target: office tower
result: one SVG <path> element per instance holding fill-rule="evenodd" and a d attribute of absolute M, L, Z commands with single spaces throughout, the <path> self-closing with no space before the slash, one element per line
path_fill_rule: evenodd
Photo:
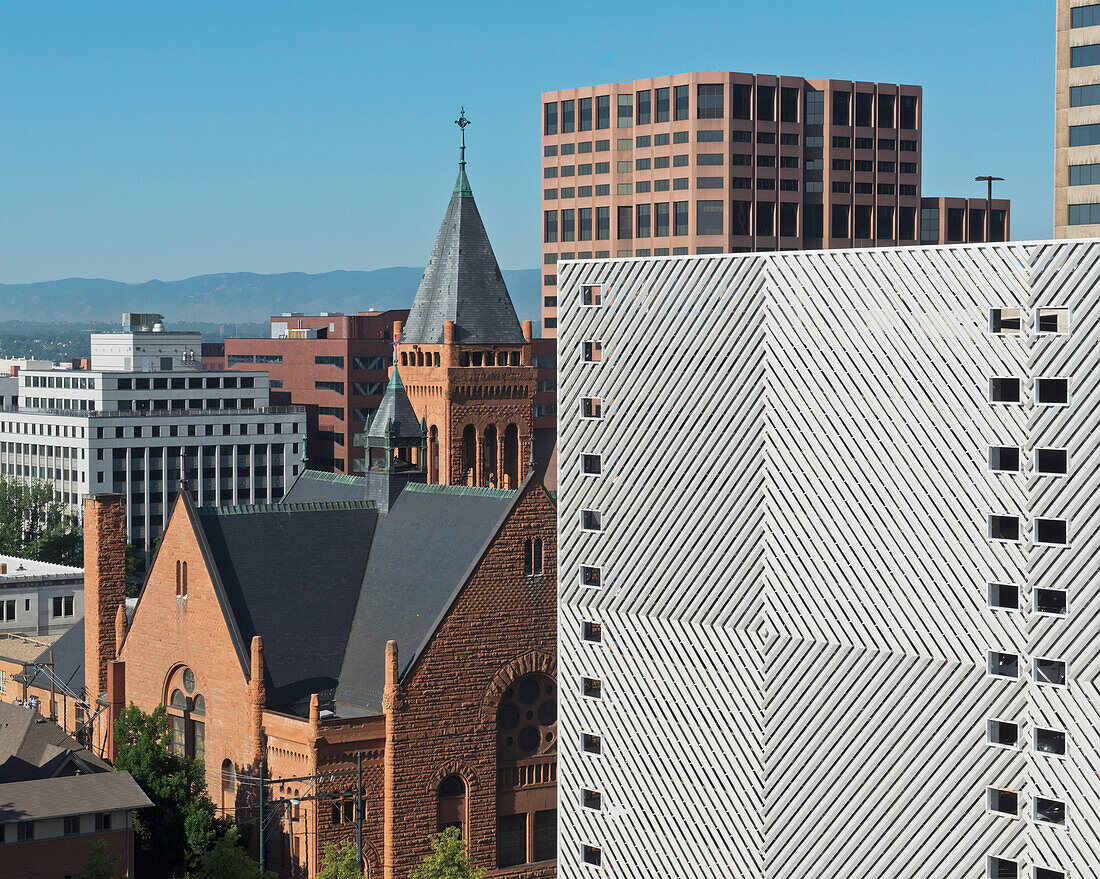
<path fill-rule="evenodd" d="M 996 200 L 987 222 L 985 199 L 921 199 L 921 139 L 922 89 L 918 86 L 720 72 L 691 73 L 549 92 L 542 94 L 542 169 L 543 337 L 556 335 L 556 263 L 567 259 L 880 246 L 986 240 L 1007 239 L 1009 201 Z"/>
<path fill-rule="evenodd" d="M 1055 879 L 1100 875 L 1100 853 L 1090 842 L 1100 809 L 1093 768 L 1100 756 L 1096 571 L 1095 371 L 1100 365 L 1093 277 L 1100 269 L 1100 242 L 1050 242 L 572 262 L 560 265 L 559 511 L 560 875 L 692 877 L 922 876 L 931 879 Z"/>
<path fill-rule="evenodd" d="M 1100 3 L 1087 4 L 1072 0 L 1056 0 L 1056 114 L 1054 192 L 1054 238 L 1096 237 L 1100 232 L 1100 109 Z"/>
<path fill-rule="evenodd" d="M 381 312 L 364 312 L 352 315 L 287 313 L 270 317 L 270 339 L 230 338 L 225 339 L 225 365 L 232 369 L 266 372 L 269 377 L 273 403 L 304 406 L 306 416 L 307 456 L 309 469 L 354 474 L 356 461 L 362 460 L 363 449 L 354 445 L 354 437 L 362 433 L 381 400 L 393 361 L 393 321 L 405 319 L 407 309 Z"/>
<path fill-rule="evenodd" d="M 202 370 L 200 333 L 165 331 L 159 315 L 126 315 L 133 320 L 125 333 L 92 333 L 89 370 L 20 370 L 17 406 L 0 410 L 0 474 L 52 482 L 56 497 L 78 514 L 84 496 L 111 492 L 125 496 L 127 540 L 148 553 L 165 524 L 169 503 L 179 489 L 182 466 L 200 505 L 229 506 L 279 501 L 299 471 L 305 416 L 300 408 L 269 406 L 268 375 L 263 372 Z"/>

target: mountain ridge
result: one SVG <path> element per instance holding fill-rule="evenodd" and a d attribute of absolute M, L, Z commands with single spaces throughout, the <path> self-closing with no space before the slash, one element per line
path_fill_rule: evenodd
<path fill-rule="evenodd" d="M 205 274 L 174 281 L 151 280 L 138 283 L 78 277 L 22 284 L 0 284 L 0 319 L 44 322 L 119 321 L 123 312 L 151 312 L 163 314 L 168 325 L 184 321 L 227 322 L 241 321 L 264 322 L 272 315 L 288 312 L 318 313 L 322 311 L 349 313 L 410 307 L 424 268 L 398 266 L 368 270 L 337 270 L 321 273 L 290 272 L 280 273 L 229 272 Z M 502 271 L 519 318 L 540 324 L 541 277 L 538 268 Z"/>

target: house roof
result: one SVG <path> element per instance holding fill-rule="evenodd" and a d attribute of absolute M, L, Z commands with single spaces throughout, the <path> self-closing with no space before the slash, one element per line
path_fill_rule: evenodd
<path fill-rule="evenodd" d="M 443 344 L 444 322 L 450 320 L 455 322 L 455 342 L 461 344 L 522 344 L 525 339 L 466 177 L 464 162 L 400 339 L 400 344 Z"/>
<path fill-rule="evenodd" d="M 0 824 L 11 822 L 36 820 L 91 813 L 135 810 L 151 806 L 152 802 L 128 772 L 105 771 L 89 774 L 0 784 Z"/>
<path fill-rule="evenodd" d="M 89 752 L 57 725 L 46 720 L 35 710 L 10 703 L 0 702 L 0 786 L 36 779 L 50 778 L 75 772 L 105 772 L 111 767 Z"/>
<path fill-rule="evenodd" d="M 236 641 L 243 647 L 257 634 L 263 638 L 268 704 L 288 706 L 307 701 L 311 693 L 331 693 L 335 688 L 378 517 L 376 508 L 364 501 L 340 501 L 332 503 L 285 504 L 231 508 L 204 508 L 196 513 L 225 605 L 229 610 Z"/>

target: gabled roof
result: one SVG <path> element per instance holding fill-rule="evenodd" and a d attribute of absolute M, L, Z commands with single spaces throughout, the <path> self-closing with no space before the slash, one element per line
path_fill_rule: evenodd
<path fill-rule="evenodd" d="M 79 772 L 106 772 L 110 767 L 83 747 L 58 726 L 46 720 L 35 710 L 0 701 L 0 784 L 47 778 Z"/>
<path fill-rule="evenodd" d="M 420 440 L 422 436 L 421 423 L 417 417 L 405 390 L 396 365 L 395 365 L 384 395 L 365 433 L 372 440 L 384 441 L 389 437 L 391 426 L 393 431 L 392 437 L 396 440 Z"/>
<path fill-rule="evenodd" d="M 457 181 L 400 339 L 400 344 L 442 344 L 445 320 L 455 321 L 455 342 L 462 344 L 522 344 L 525 339 L 477 207 L 462 163 Z"/>
<path fill-rule="evenodd" d="M 103 771 L 98 773 L 0 785 L 0 823 L 37 820 L 82 814 L 134 810 L 152 806 L 152 802 L 128 772 Z"/>
<path fill-rule="evenodd" d="M 196 513 L 210 561 L 241 644 L 248 645 L 255 634 L 263 637 L 267 699 L 272 706 L 290 706 L 308 699 L 311 693 L 331 693 L 335 688 L 378 517 L 377 509 L 364 501 L 203 509 Z"/>
<path fill-rule="evenodd" d="M 420 653 L 517 501 L 520 491 L 410 484 L 397 498 L 389 513 L 379 520 L 341 670 L 335 699 L 341 706 L 371 712 L 380 712 L 385 678 L 385 645 L 392 638 L 399 644 L 400 675 L 404 675 Z"/>

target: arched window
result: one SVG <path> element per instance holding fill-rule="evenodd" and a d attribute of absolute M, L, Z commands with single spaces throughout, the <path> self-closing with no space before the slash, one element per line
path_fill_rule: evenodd
<path fill-rule="evenodd" d="M 505 428 L 503 437 L 502 462 L 502 469 L 504 476 L 504 488 L 514 489 L 518 487 L 521 470 L 519 458 L 519 437 L 517 424 L 511 423 Z"/>
<path fill-rule="evenodd" d="M 440 364 L 440 356 L 439 352 L 434 352 L 434 366 L 439 368 Z"/>
<path fill-rule="evenodd" d="M 469 485 L 476 485 L 476 449 L 477 443 L 476 430 L 472 425 L 468 425 L 463 428 L 462 439 L 462 476 Z"/>
<path fill-rule="evenodd" d="M 549 860 L 556 857 L 556 806 L 548 807 L 555 802 L 556 782 L 557 710 L 556 684 L 550 676 L 535 673 L 521 678 L 504 692 L 497 713 L 498 764 L 497 866 L 501 868 Z"/>
<path fill-rule="evenodd" d="M 497 470 L 498 452 L 498 434 L 495 426 L 489 424 L 484 433 L 483 468 L 482 480 L 477 484 L 484 486 L 497 487 L 499 483 Z"/>
<path fill-rule="evenodd" d="M 524 573 L 528 576 L 537 576 L 543 574 L 543 541 L 541 537 L 526 539 L 524 543 Z"/>
<path fill-rule="evenodd" d="M 167 705 L 171 734 L 171 744 L 173 753 L 190 757 L 196 760 L 205 760 L 205 721 L 206 713 L 204 696 L 195 692 L 196 684 L 194 673 L 188 668 L 179 668 L 173 674 L 169 683 L 170 696 Z"/>
<path fill-rule="evenodd" d="M 444 778 L 441 782 L 438 789 L 437 820 L 437 829 L 441 831 L 449 827 L 458 827 L 460 834 L 464 834 L 466 821 L 466 784 L 463 778 L 455 773 Z"/>
<path fill-rule="evenodd" d="M 439 431 L 437 426 L 433 425 L 429 431 L 428 456 L 429 460 L 428 475 L 428 481 L 434 484 L 440 482 L 439 465 Z"/>
<path fill-rule="evenodd" d="M 221 773 L 221 785 L 223 793 L 235 793 L 237 781 L 235 769 L 231 760 L 227 758 L 222 762 Z"/>
<path fill-rule="evenodd" d="M 187 596 L 187 561 L 176 560 L 176 595 L 177 599 L 185 599 Z"/>
<path fill-rule="evenodd" d="M 417 361 L 417 366 L 424 366 L 424 355 L 422 351 L 416 351 Z"/>

